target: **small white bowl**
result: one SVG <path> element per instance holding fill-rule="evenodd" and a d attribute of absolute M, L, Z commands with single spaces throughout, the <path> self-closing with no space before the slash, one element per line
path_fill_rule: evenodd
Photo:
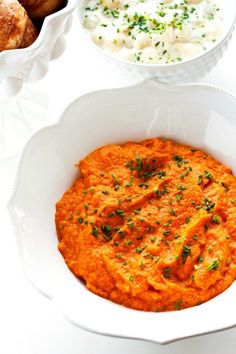
<path fill-rule="evenodd" d="M 23 82 L 32 82 L 40 80 L 47 72 L 49 61 L 58 58 L 63 52 L 65 48 L 65 41 L 64 36 L 70 29 L 72 21 L 72 14 L 77 4 L 77 0 L 68 0 L 64 8 L 46 17 L 44 21 L 38 37 L 32 45 L 26 48 L 20 49 L 8 50 L 0 52 L 0 84 L 1 92 L 7 96 L 15 95 L 21 90 Z"/>
<path fill-rule="evenodd" d="M 73 323 L 87 330 L 107 335 L 130 338 L 136 338 L 161 343 L 167 343 L 180 339 L 221 330 L 236 326 L 236 282 L 220 295 L 199 306 L 176 312 L 154 313 L 133 310 L 113 303 L 90 292 L 69 270 L 57 248 L 58 242 L 54 224 L 55 204 L 69 187 L 77 175 L 75 163 L 99 146 L 111 143 L 121 143 L 132 140 L 137 141 L 148 138 L 161 136 L 173 139 L 203 149 L 231 167 L 236 174 L 236 98 L 221 90 L 207 85 L 165 86 L 150 80 L 137 86 L 119 89 L 107 90 L 90 93 L 75 100 L 63 113 L 58 123 L 38 131 L 30 140 L 26 146 L 19 163 L 13 195 L 9 203 L 10 214 L 14 226 L 19 250 L 25 274 L 36 288 L 55 302 L 60 312 Z"/>
<path fill-rule="evenodd" d="M 185 61 L 169 64 L 147 64 L 130 62 L 115 57 L 106 52 L 98 46 L 91 40 L 89 35 L 84 28 L 83 23 L 83 17 L 84 9 L 88 0 L 81 0 L 79 3 L 78 10 L 79 22 L 85 35 L 96 50 L 110 63 L 117 66 L 121 70 L 123 71 L 125 75 L 129 75 L 138 79 L 145 79 L 154 77 L 161 82 L 166 83 L 178 83 L 193 82 L 204 76 L 211 71 L 222 57 L 229 44 L 235 27 L 236 17 L 236 0 L 227 0 L 223 6 L 222 11 L 224 18 L 224 32 L 220 40 L 216 42 L 215 46 L 201 54 L 201 55 Z"/>

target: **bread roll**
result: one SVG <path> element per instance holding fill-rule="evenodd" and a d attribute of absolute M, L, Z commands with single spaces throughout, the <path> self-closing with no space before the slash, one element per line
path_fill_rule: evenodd
<path fill-rule="evenodd" d="M 41 20 L 48 15 L 58 10 L 64 1 L 65 0 L 19 0 L 22 5 L 26 10 L 30 18 L 34 20 Z"/>
<path fill-rule="evenodd" d="M 20 4 L 17 0 L 0 0 L 0 51 L 11 49 L 22 48 L 27 47 L 32 44 L 37 37 L 37 31 L 28 16 L 24 8 Z"/>

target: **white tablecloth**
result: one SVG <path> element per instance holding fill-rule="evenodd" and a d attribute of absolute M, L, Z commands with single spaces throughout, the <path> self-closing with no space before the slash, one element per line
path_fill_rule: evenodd
<path fill-rule="evenodd" d="M 10 196 L 14 180 L 14 174 L 18 158 L 14 158 L 0 162 L 0 205 L 1 225 L 0 272 L 1 276 L 0 299 L 0 354 L 119 354 L 157 354 L 201 354 L 235 354 L 236 328 L 219 333 L 191 339 L 164 346 L 139 341 L 111 338 L 89 333 L 78 328 L 67 322 L 58 312 L 52 303 L 37 292 L 24 277 L 19 260 L 14 236 L 6 209 L 6 203 Z M 54 122 L 67 103 L 82 94 L 92 90 L 130 85 L 136 82 L 123 75 L 105 62 L 98 61 L 93 50 L 81 35 L 75 16 L 73 27 L 67 38 L 67 50 L 59 60 L 51 63 L 49 72 L 45 78 L 39 82 L 28 87 L 49 99 L 50 122 Z M 227 52 L 220 64 L 208 75 L 202 81 L 220 86 L 236 94 L 236 34 Z"/>

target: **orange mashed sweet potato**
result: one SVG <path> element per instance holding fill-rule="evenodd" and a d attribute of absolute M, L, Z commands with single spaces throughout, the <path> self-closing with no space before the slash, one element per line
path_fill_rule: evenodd
<path fill-rule="evenodd" d="M 90 154 L 78 164 L 81 174 L 56 205 L 56 224 L 59 241 L 59 249 L 72 272 L 86 283 L 87 288 L 96 294 L 119 304 L 135 309 L 147 311 L 162 311 L 177 310 L 200 304 L 214 297 L 226 289 L 236 278 L 236 180 L 230 169 L 202 151 L 185 145 L 180 145 L 168 140 L 151 139 L 138 143 L 129 142 L 123 145 L 111 145 L 100 148 Z"/>

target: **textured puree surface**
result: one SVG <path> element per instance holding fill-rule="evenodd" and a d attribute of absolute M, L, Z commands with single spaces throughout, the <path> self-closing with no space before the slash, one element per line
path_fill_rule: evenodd
<path fill-rule="evenodd" d="M 79 162 L 80 176 L 56 205 L 56 224 L 59 242 L 59 249 L 72 272 L 86 283 L 87 288 L 98 295 L 125 306 L 144 311 L 160 311 L 177 310 L 197 305 L 210 299 L 222 292 L 234 281 L 236 274 L 236 180 L 230 169 L 202 151 L 166 140 L 152 139 L 137 143 L 129 142 L 123 145 L 110 145 L 97 149 Z"/>

